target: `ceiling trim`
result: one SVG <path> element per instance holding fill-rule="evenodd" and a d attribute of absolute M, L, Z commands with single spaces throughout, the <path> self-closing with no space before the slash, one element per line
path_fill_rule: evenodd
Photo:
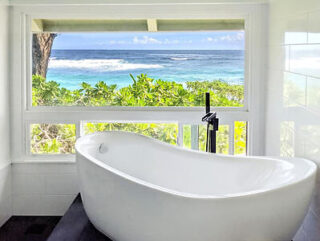
<path fill-rule="evenodd" d="M 122 5 L 120 4 L 129 5 L 150 4 L 154 5 L 159 4 L 255 4 L 268 3 L 269 0 L 0 0 L 0 4 L 2 1 L 9 2 L 10 5 L 106 5 L 113 4 Z"/>
<path fill-rule="evenodd" d="M 161 20 L 153 19 L 144 19 L 124 20 L 118 19 L 116 20 L 108 19 L 37 19 L 32 19 L 31 24 L 31 29 L 33 33 L 46 32 L 94 32 L 117 31 L 148 31 L 152 32 L 161 31 L 207 31 L 230 30 L 243 30 L 245 27 L 243 19 L 207 19 L 203 20 L 195 19 L 159 19 Z"/>

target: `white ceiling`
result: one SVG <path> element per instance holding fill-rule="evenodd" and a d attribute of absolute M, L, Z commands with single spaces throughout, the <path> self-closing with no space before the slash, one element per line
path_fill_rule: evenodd
<path fill-rule="evenodd" d="M 0 2 L 8 2 L 12 5 L 28 5 L 32 4 L 43 5 L 65 5 L 63 4 L 70 5 L 95 4 L 166 4 L 170 3 L 174 4 L 176 3 L 180 4 L 189 3 L 199 3 L 197 4 L 206 3 L 212 3 L 216 4 L 227 3 L 254 3 L 265 3 L 270 0 L 0 0 Z"/>

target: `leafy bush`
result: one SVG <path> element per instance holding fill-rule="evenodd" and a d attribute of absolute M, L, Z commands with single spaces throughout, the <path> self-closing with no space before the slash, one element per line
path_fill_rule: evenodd
<path fill-rule="evenodd" d="M 117 130 L 124 131 L 133 132 L 141 134 L 163 141 L 173 145 L 177 144 L 178 129 L 178 125 L 173 123 L 84 123 L 84 134 L 90 134 L 95 132 L 104 131 L 113 131 Z"/>
<path fill-rule="evenodd" d="M 59 153 L 64 154 L 68 154 L 75 153 L 75 148 L 74 146 L 76 138 L 76 128 L 74 124 L 31 124 L 31 153 L 38 154 L 55 154 Z"/>
<path fill-rule="evenodd" d="M 104 82 L 100 81 L 93 86 L 87 83 L 83 82 L 78 90 L 69 90 L 60 86 L 56 81 L 46 81 L 42 76 L 33 76 L 33 81 L 32 92 L 33 96 L 32 100 L 33 106 L 68 106 L 72 105 L 83 106 L 175 106 L 184 106 L 188 107 L 195 106 L 205 106 L 205 92 L 210 92 L 211 96 L 211 104 L 214 106 L 230 106 L 235 107 L 243 105 L 243 85 L 232 85 L 219 80 L 211 81 L 202 81 L 186 82 L 185 85 L 179 83 L 152 79 L 143 73 L 135 78 L 131 75 L 133 83 L 129 86 L 118 89 L 116 85 L 108 85 Z"/>

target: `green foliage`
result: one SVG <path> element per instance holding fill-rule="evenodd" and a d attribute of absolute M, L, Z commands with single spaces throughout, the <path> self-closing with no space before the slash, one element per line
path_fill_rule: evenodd
<path fill-rule="evenodd" d="M 93 86 L 87 83 L 83 82 L 80 88 L 75 90 L 70 90 L 60 87 L 58 83 L 54 81 L 47 81 L 40 76 L 33 76 L 33 83 L 32 90 L 33 96 L 32 100 L 33 106 L 67 106 L 71 105 L 84 106 L 184 106 L 188 107 L 195 106 L 205 106 L 205 101 L 204 92 L 211 92 L 211 102 L 213 106 L 243 106 L 243 85 L 231 85 L 220 80 L 210 81 L 200 81 L 188 82 L 184 85 L 179 83 L 153 79 L 144 74 L 140 74 L 136 78 L 131 75 L 133 83 L 129 86 L 118 89 L 116 85 L 108 85 L 104 82 L 100 81 Z"/>
<path fill-rule="evenodd" d="M 54 81 L 47 81 L 40 76 L 33 76 L 32 95 L 32 100 L 33 106 L 184 106 L 188 107 L 197 106 L 204 106 L 205 102 L 204 92 L 211 92 L 211 102 L 213 106 L 223 106 L 232 107 L 243 106 L 244 91 L 242 85 L 232 85 L 219 80 L 211 81 L 201 81 L 187 82 L 184 84 L 154 79 L 149 77 L 145 73 L 135 77 L 131 75 L 132 85 L 118 89 L 116 85 L 108 85 L 102 81 L 97 82 L 94 86 L 83 82 L 78 90 L 70 90 L 60 87 L 58 83 Z M 74 153 L 75 131 L 75 125 L 63 124 L 33 124 L 31 130 L 31 152 L 39 154 L 44 153 Z M 177 144 L 178 128 L 177 124 L 141 123 L 86 123 L 84 126 L 84 133 L 89 134 L 97 131 L 120 130 L 134 132 L 149 136 L 174 145 Z M 246 122 L 235 122 L 235 154 L 245 154 L 246 148 Z M 217 137 L 217 153 L 228 154 L 229 144 L 229 126 L 221 125 Z M 199 125 L 199 149 L 205 152 L 206 134 L 206 125 Z M 190 125 L 184 125 L 184 146 L 190 148 L 191 146 L 191 130 Z"/>
<path fill-rule="evenodd" d="M 234 154 L 237 155 L 245 155 L 246 153 L 247 135 L 246 136 L 247 130 L 247 123 L 242 121 L 237 121 L 235 122 L 234 123 Z"/>
<path fill-rule="evenodd" d="M 228 154 L 229 152 L 229 126 L 227 125 L 221 125 L 219 126 L 219 130 L 217 133 L 217 144 L 216 149 L 217 153 L 224 154 Z M 207 126 L 205 125 L 200 125 L 199 128 L 199 150 L 204 151 L 206 151 L 207 130 Z"/>
<path fill-rule="evenodd" d="M 64 154 L 68 154 L 75 153 L 74 145 L 76 138 L 76 128 L 74 124 L 31 124 L 31 153 L 38 154 L 55 154 L 59 153 Z"/>
<path fill-rule="evenodd" d="M 116 130 L 132 132 L 138 133 L 144 135 L 175 145 L 177 144 L 178 128 L 178 124 L 164 123 L 84 123 L 84 133 L 89 134 L 100 131 L 112 131 Z"/>
<path fill-rule="evenodd" d="M 224 154 L 228 154 L 229 150 L 229 126 L 225 125 L 221 125 L 219 126 L 219 130 L 217 133 L 217 153 Z M 207 128 L 207 126 L 205 125 L 199 125 L 198 132 L 199 130 L 199 150 L 204 151 L 206 151 Z M 191 148 L 191 126 L 189 125 L 184 125 L 183 130 L 183 146 L 187 148 Z"/>

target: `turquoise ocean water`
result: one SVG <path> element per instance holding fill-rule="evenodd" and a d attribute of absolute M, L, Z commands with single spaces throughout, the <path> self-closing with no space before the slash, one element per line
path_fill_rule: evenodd
<path fill-rule="evenodd" d="M 99 81 L 103 81 L 109 84 L 117 84 L 118 88 L 126 86 L 133 82 L 129 74 L 137 75 L 144 73 L 153 78 L 183 83 L 187 81 L 206 80 L 210 81 L 219 79 L 232 84 L 243 84 L 244 78 L 244 51 L 240 50 L 52 50 L 47 76 L 47 80 L 53 80 L 59 83 L 61 87 L 72 89 L 78 88 L 82 82 L 86 82 L 90 84 L 94 84 Z"/>

